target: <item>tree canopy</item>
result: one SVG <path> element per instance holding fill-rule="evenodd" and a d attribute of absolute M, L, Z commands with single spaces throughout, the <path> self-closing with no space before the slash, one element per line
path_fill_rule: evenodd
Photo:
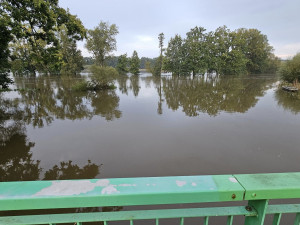
<path fill-rule="evenodd" d="M 280 74 L 283 80 L 291 83 L 294 82 L 299 82 L 300 80 L 300 53 L 299 53 L 296 55 L 290 60 L 286 62 L 281 66 L 280 70 Z"/>
<path fill-rule="evenodd" d="M 130 65 L 129 72 L 133 74 L 133 75 L 137 75 L 139 74 L 140 60 L 138 56 L 138 54 L 134 49 L 134 51 L 130 60 Z"/>
<path fill-rule="evenodd" d="M 214 31 L 206 32 L 205 28 L 196 26 L 186 33 L 186 38 L 183 38 L 179 35 L 175 35 L 175 37 L 171 38 L 165 53 L 164 68 L 167 71 L 177 75 L 194 74 L 214 73 L 221 74 L 240 74 L 247 73 L 254 74 L 263 73 L 276 70 L 278 66 L 278 58 L 276 58 L 272 52 L 273 48 L 269 45 L 267 36 L 263 34 L 257 29 L 248 29 L 242 28 L 231 32 L 226 26 L 219 27 Z"/>
<path fill-rule="evenodd" d="M 28 0 L 1 0 L 0 9 L 1 43 L 1 50 L 0 61 L 4 63 L 0 65 L 1 75 L 1 81 L 5 76 L 2 71 L 9 71 L 10 65 L 6 62 L 18 60 L 15 66 L 22 65 L 21 61 L 29 60 L 29 63 L 25 64 L 26 68 L 30 70 L 33 74 L 37 71 L 48 73 L 59 71 L 61 64 L 61 60 L 59 57 L 60 44 L 58 35 L 59 29 L 63 24 L 66 28 L 68 38 L 75 41 L 78 40 L 82 40 L 86 35 L 86 30 L 79 19 L 74 15 L 72 15 L 69 11 L 59 7 L 58 0 L 34 0 L 36 1 Z M 9 43 L 13 44 L 12 49 L 14 48 L 21 52 L 21 48 L 25 47 L 26 53 L 23 50 L 23 56 L 26 58 L 20 58 L 20 55 L 14 55 L 10 53 L 9 47 Z M 3 81 L 0 85 L 3 85 Z"/>
<path fill-rule="evenodd" d="M 118 31 L 118 27 L 114 24 L 111 25 L 107 22 L 105 22 L 101 21 L 98 26 L 93 29 L 89 30 L 88 29 L 88 34 L 87 38 L 86 47 L 93 55 L 95 59 L 95 63 L 100 66 L 104 66 L 105 59 L 112 51 L 116 50 L 116 41 L 115 36 L 119 33 Z"/>

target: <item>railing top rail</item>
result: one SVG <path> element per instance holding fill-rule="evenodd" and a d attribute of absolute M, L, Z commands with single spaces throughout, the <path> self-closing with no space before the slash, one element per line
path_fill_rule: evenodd
<path fill-rule="evenodd" d="M 214 202 L 240 200 L 243 199 L 244 190 L 232 175 L 215 175 L 213 176 L 189 176 L 167 177 L 126 178 L 79 180 L 43 181 L 21 182 L 8 182 L 0 183 L 0 210 L 12 210 L 29 209 L 56 208 L 64 208 L 106 206 L 112 206 L 168 204 L 206 202 Z"/>
<path fill-rule="evenodd" d="M 247 174 L 233 175 L 245 189 L 245 196 L 244 200 L 248 200 L 271 199 L 281 199 L 296 198 L 300 198 L 300 172 L 294 173 L 279 173 L 257 174 Z"/>
<path fill-rule="evenodd" d="M 164 177 L 126 178 L 79 180 L 49 181 L 7 182 L 0 183 L 0 210 L 46 209 L 49 208 L 70 208 L 87 207 L 143 205 L 168 204 L 209 202 L 236 201 L 262 199 L 300 198 L 300 173 L 279 173 L 275 174 L 259 174 L 237 175 L 190 176 Z"/>

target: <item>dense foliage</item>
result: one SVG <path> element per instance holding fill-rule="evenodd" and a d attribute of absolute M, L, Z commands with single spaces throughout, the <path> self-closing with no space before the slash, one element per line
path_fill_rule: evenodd
<path fill-rule="evenodd" d="M 125 74 L 129 71 L 128 68 L 128 63 L 129 61 L 127 57 L 127 54 L 122 54 L 124 55 L 120 55 L 118 58 L 117 64 L 116 68 L 120 74 Z"/>
<path fill-rule="evenodd" d="M 59 33 L 61 26 L 65 25 L 66 37 L 74 42 L 78 40 L 82 40 L 86 34 L 86 30 L 79 19 L 68 11 L 58 6 L 58 0 L 21 0 L 1 0 L 0 9 L 1 43 L 1 52 L 0 59 L 5 65 L 0 64 L 1 80 L 0 86 L 4 87 L 8 85 L 7 76 L 3 75 L 12 67 L 14 72 L 19 74 L 24 72 L 33 73 L 39 72 L 46 73 L 59 73 L 65 61 L 61 57 L 61 43 L 59 39 Z"/>
<path fill-rule="evenodd" d="M 215 73 L 220 74 L 238 74 L 247 73 L 254 74 L 263 73 L 276 70 L 279 62 L 278 58 L 272 53 L 273 49 L 269 44 L 266 36 L 256 29 L 244 29 L 244 28 L 233 31 L 231 31 L 225 26 L 217 28 L 214 32 L 205 32 L 206 30 L 202 27 L 196 27 L 187 32 L 185 39 L 178 35 L 176 35 L 170 39 L 165 53 L 164 64 L 164 70 L 178 75 L 193 74 Z"/>
<path fill-rule="evenodd" d="M 109 23 L 101 21 L 98 26 L 93 29 L 89 30 L 88 31 L 88 35 L 86 44 L 86 48 L 92 53 L 95 59 L 95 63 L 100 66 L 105 66 L 105 59 L 112 51 L 116 50 L 116 41 L 115 37 L 118 33 L 118 27 L 114 24 L 110 25 Z"/>
<path fill-rule="evenodd" d="M 134 75 L 138 75 L 139 73 L 140 64 L 140 60 L 138 56 L 138 53 L 135 51 L 134 51 L 130 60 L 130 65 L 129 72 L 133 74 Z"/>
<path fill-rule="evenodd" d="M 291 83 L 300 81 L 300 53 L 299 53 L 296 55 L 290 60 L 286 62 L 281 66 L 280 70 L 280 74 L 283 80 Z"/>

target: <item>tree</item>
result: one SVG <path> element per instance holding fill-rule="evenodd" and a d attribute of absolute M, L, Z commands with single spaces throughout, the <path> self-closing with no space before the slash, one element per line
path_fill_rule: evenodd
<path fill-rule="evenodd" d="M 129 72 L 133 74 L 133 75 L 137 75 L 139 74 L 140 60 L 138 56 L 138 54 L 134 49 L 134 51 L 130 60 L 130 67 Z"/>
<path fill-rule="evenodd" d="M 97 27 L 96 27 L 92 30 L 88 30 L 88 35 L 86 45 L 86 47 L 94 56 L 96 64 L 100 66 L 104 66 L 105 59 L 112 51 L 116 50 L 116 41 L 115 37 L 119 32 L 118 33 L 118 28 L 115 24 L 109 25 L 109 23 L 101 21 Z"/>
<path fill-rule="evenodd" d="M 240 45 L 238 46 L 240 50 L 246 57 L 248 61 L 247 62 L 247 70 L 248 72 L 253 74 L 262 73 L 265 69 L 267 66 L 268 62 L 268 58 L 271 57 L 271 54 L 273 50 L 272 46 L 269 45 L 268 41 L 267 36 L 262 34 L 259 30 L 255 29 L 250 29 L 240 28 L 234 32 L 235 34 L 235 38 L 240 40 L 239 41 Z"/>
<path fill-rule="evenodd" d="M 120 74 L 126 74 L 128 71 L 128 61 L 127 54 L 122 54 L 124 55 L 120 55 L 118 58 L 118 60 L 116 68 Z"/>
<path fill-rule="evenodd" d="M 4 89 L 8 88 L 8 85 L 12 83 L 12 81 L 9 77 L 9 73 L 8 75 L 9 70 L 9 66 L 8 57 L 10 53 L 8 46 L 11 39 L 10 32 L 7 26 L 8 25 L 8 21 L 6 18 L 2 17 L 0 17 L 0 86 L 3 90 Z"/>
<path fill-rule="evenodd" d="M 236 38 L 235 33 L 230 31 L 226 26 L 218 27 L 214 32 L 210 32 L 207 36 L 208 56 L 207 63 L 208 61 L 208 72 L 216 72 L 217 74 L 228 75 L 232 75 L 246 73 L 246 67 L 247 59 L 243 52 L 241 51 L 240 46 L 240 39 Z"/>
<path fill-rule="evenodd" d="M 300 53 L 298 53 L 290 60 L 284 63 L 281 67 L 279 72 L 283 80 L 291 83 L 300 81 Z"/>
<path fill-rule="evenodd" d="M 59 33 L 60 41 L 60 47 L 61 47 L 59 52 L 62 59 L 62 63 L 60 72 L 62 73 L 60 74 L 71 75 L 75 75 L 79 73 L 83 68 L 83 58 L 80 50 L 77 50 L 77 45 L 75 40 L 70 39 L 67 35 L 68 31 L 65 25 L 62 25 Z"/>
<path fill-rule="evenodd" d="M 203 74 L 206 72 L 207 68 L 206 59 L 207 55 L 206 50 L 207 49 L 206 44 L 206 40 L 205 29 L 202 27 L 197 27 L 197 26 L 189 31 L 187 34 L 187 36 L 183 47 L 186 48 L 188 56 L 186 59 L 189 70 L 192 72 L 193 76 L 198 73 L 202 73 Z"/>
<path fill-rule="evenodd" d="M 181 65 L 182 65 L 183 57 L 182 51 L 183 41 L 180 35 L 175 35 L 175 37 L 170 39 L 168 46 L 166 50 L 165 57 L 165 67 L 166 71 L 171 72 L 177 75 L 179 75 L 180 74 L 182 70 Z"/>
<path fill-rule="evenodd" d="M 158 37 L 159 41 L 160 55 L 155 61 L 155 63 L 153 71 L 153 75 L 158 76 L 162 75 L 161 74 L 162 67 L 163 61 L 163 50 L 164 52 L 163 46 L 163 42 L 165 38 L 164 35 L 164 33 L 160 33 Z"/>
<path fill-rule="evenodd" d="M 57 33 L 60 26 L 64 24 L 68 30 L 68 36 L 74 40 L 81 40 L 86 36 L 86 31 L 80 20 L 76 16 L 72 15 L 69 11 L 59 7 L 57 0 L 52 1 L 44 0 L 18 0 L 14 1 L 8 0 L 2 0 L 0 7 L 1 18 L 5 18 L 6 22 L 6 29 L 11 40 L 16 41 L 24 39 L 29 43 L 32 49 L 31 58 L 34 61 L 35 69 L 47 73 L 59 70 L 60 60 L 58 56 L 59 46 L 59 42 L 57 37 Z"/>

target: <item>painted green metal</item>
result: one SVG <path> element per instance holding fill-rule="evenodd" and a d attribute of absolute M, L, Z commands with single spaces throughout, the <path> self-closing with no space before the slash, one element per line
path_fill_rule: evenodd
<path fill-rule="evenodd" d="M 184 225 L 185 218 L 192 217 L 204 218 L 204 224 L 208 224 L 209 218 L 215 216 L 227 216 L 227 225 L 233 225 L 233 216 L 245 215 L 245 225 L 262 225 L 266 214 L 274 214 L 273 225 L 279 225 L 283 213 L 296 213 L 295 225 L 300 223 L 300 204 L 268 205 L 268 200 L 272 199 L 295 198 L 300 198 L 300 173 L 278 173 L 276 174 L 255 174 L 233 175 L 193 176 L 167 177 L 103 179 L 56 181 L 12 182 L 6 182 L 0 183 L 0 211 L 13 210 L 53 209 L 68 208 L 92 207 L 113 206 L 132 206 L 192 203 L 238 201 L 248 200 L 248 206 L 215 207 L 211 208 L 139 210 L 133 211 L 105 212 L 62 214 L 34 215 L 0 217 L 0 225 L 44 224 L 77 223 L 101 221 L 106 225 L 111 221 L 127 220 L 130 225 L 138 224 L 134 220 L 153 219 L 155 224 L 159 225 L 160 219 L 179 218 L 179 225 Z"/>
<path fill-rule="evenodd" d="M 250 206 L 249 211 L 254 210 L 257 212 L 257 216 L 251 217 L 246 217 L 245 220 L 245 225 L 263 225 L 266 213 L 266 211 L 268 204 L 268 200 L 252 200 L 248 202 L 248 206 Z"/>
<path fill-rule="evenodd" d="M 300 223 L 300 213 L 297 213 L 296 216 L 294 223 L 294 225 L 299 225 Z"/>
<path fill-rule="evenodd" d="M 69 208 L 88 207 L 138 205 L 171 204 L 205 202 L 236 201 L 243 200 L 244 189 L 240 185 L 231 175 L 216 175 L 214 176 L 196 176 L 164 177 L 134 178 L 79 180 L 57 181 L 12 182 L 0 183 L 0 210 L 44 209 L 57 208 Z M 234 200 L 232 197 L 233 193 L 235 196 Z"/>
<path fill-rule="evenodd" d="M 234 175 L 235 177 L 245 189 L 245 200 L 273 199 L 281 199 L 296 198 L 300 198 L 300 193 L 299 189 L 300 185 L 300 173 L 272 173 L 268 174 L 252 174 Z"/>
<path fill-rule="evenodd" d="M 239 215 L 248 216 L 255 216 L 256 212 L 251 212 L 247 211 L 244 207 L 240 206 L 233 207 L 225 207 L 203 208 L 176 209 L 145 210 L 130 211 L 108 212 L 82 213 L 76 213 L 64 214 L 24 216 L 4 217 L 0 217 L 0 224 L 12 225 L 13 224 L 43 224 L 51 222 L 54 223 L 81 222 L 106 221 L 140 220 L 151 219 L 156 219 L 183 218 L 201 217 L 218 216 L 228 216 L 230 215 L 235 216 Z"/>
<path fill-rule="evenodd" d="M 281 220 L 282 213 L 276 213 L 275 215 L 274 213 L 273 224 L 274 225 L 279 225 L 280 224 L 280 220 Z"/>
<path fill-rule="evenodd" d="M 233 221 L 233 217 L 231 214 L 229 217 L 228 215 L 227 221 L 227 225 L 232 225 Z"/>

